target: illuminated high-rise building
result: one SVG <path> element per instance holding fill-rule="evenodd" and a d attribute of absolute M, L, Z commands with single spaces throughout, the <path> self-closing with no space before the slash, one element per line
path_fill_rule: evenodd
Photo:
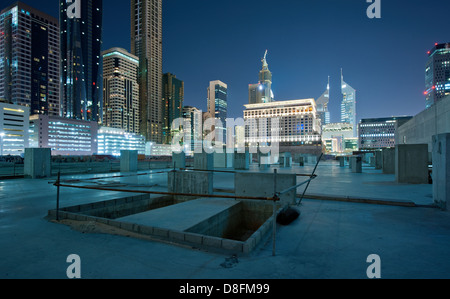
<path fill-rule="evenodd" d="M 357 130 L 356 107 L 356 90 L 349 85 L 344 80 L 343 74 L 341 74 L 341 84 L 343 99 L 341 105 L 341 122 L 351 124 L 353 127 L 353 137 L 358 137 Z"/>
<path fill-rule="evenodd" d="M 322 125 L 330 124 L 330 113 L 328 108 L 330 97 L 330 77 L 328 77 L 328 82 L 326 91 L 322 94 L 322 95 L 316 102 L 318 115 L 321 121 Z"/>
<path fill-rule="evenodd" d="M 172 130 L 172 126 L 173 122 L 177 119 L 183 118 L 184 85 L 184 81 L 177 79 L 175 75 L 170 73 L 163 74 L 163 84 L 162 111 L 163 119 L 162 144 L 171 144 L 173 137 L 177 132 Z"/>
<path fill-rule="evenodd" d="M 225 143 L 226 139 L 226 123 L 228 107 L 228 85 L 218 80 L 215 81 L 211 81 L 208 90 L 208 104 L 207 102 L 208 113 L 215 119 L 220 121 L 219 125 L 216 124 L 215 128 L 216 136 L 215 141 Z"/>
<path fill-rule="evenodd" d="M 137 71 L 139 64 L 137 57 L 129 53 L 125 50 L 121 48 L 112 48 L 102 53 L 103 57 L 103 97 L 104 103 L 103 114 L 103 125 L 110 128 L 122 129 L 126 132 L 131 133 L 139 133 L 139 86 L 137 80 Z"/>
<path fill-rule="evenodd" d="M 447 96 L 450 95 L 450 43 L 440 44 L 436 43 L 434 48 L 428 52 L 429 57 L 426 65 L 425 78 L 425 86 L 426 90 L 424 93 L 426 97 L 426 108 L 429 108 L 438 101 Z"/>
<path fill-rule="evenodd" d="M 59 84 L 60 64 L 59 25 L 57 19 L 20 2 L 16 3 L 2 10 L 0 14 L 0 97 L 11 103 L 29 107 L 31 116 L 37 114 L 58 116 L 60 112 L 60 91 Z"/>
<path fill-rule="evenodd" d="M 162 67 L 162 0 L 131 0 L 131 53 L 139 58 L 139 62 L 138 81 L 140 89 L 140 133 L 145 136 L 147 141 L 158 143 L 162 142 L 163 121 L 162 106 L 162 80 L 163 76 Z"/>
<path fill-rule="evenodd" d="M 103 0 L 83 0 L 78 2 L 80 5 L 79 17 L 69 17 L 68 10 L 71 4 L 64 0 L 60 0 L 61 64 L 61 113 L 62 117 L 79 120 L 94 121 L 98 123 L 102 123 L 103 111 L 103 90 L 102 86 L 103 82 L 102 73 L 103 68 L 101 51 L 102 47 L 102 30 Z"/>
<path fill-rule="evenodd" d="M 269 103 L 274 101 L 274 95 L 272 89 L 272 74 L 268 68 L 267 57 L 267 50 L 262 61 L 262 68 L 259 74 L 259 83 L 255 84 L 249 84 L 249 104 L 254 104 Z"/>

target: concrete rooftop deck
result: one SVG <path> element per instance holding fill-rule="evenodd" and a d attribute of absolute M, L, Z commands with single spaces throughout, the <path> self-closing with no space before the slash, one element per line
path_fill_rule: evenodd
<path fill-rule="evenodd" d="M 273 258 L 271 242 L 262 244 L 248 256 L 238 257 L 239 262 L 229 269 L 221 266 L 227 256 L 156 242 L 105 234 L 83 234 L 64 225 L 50 222 L 44 219 L 48 211 L 56 207 L 56 188 L 46 180 L 19 180 L 0 181 L 0 278 L 66 278 L 67 256 L 75 253 L 81 257 L 82 269 L 82 278 L 102 278 L 207 279 L 268 279 L 287 278 L 291 279 L 312 278 L 366 278 L 367 258 L 370 254 L 378 254 L 381 259 L 381 278 L 450 278 L 450 213 L 427 207 L 404 207 L 306 199 L 300 205 L 302 216 L 289 226 L 279 226 L 277 237 L 277 255 Z M 311 183 L 308 193 L 410 201 L 423 205 L 432 204 L 431 185 L 397 185 L 393 177 L 365 167 L 362 174 L 354 174 L 347 168 L 343 169 L 334 163 L 323 163 L 318 170 L 319 177 Z M 127 196 L 123 193 L 61 188 L 61 207 L 69 206 Z M 157 185 L 151 190 L 167 190 L 167 178 L 163 173 L 150 176 L 128 177 L 104 180 L 100 183 L 117 185 L 124 184 L 126 188 L 140 189 L 144 184 Z M 231 174 L 215 174 L 215 188 L 233 189 L 233 179 Z M 295 172 L 309 174 L 313 167 L 309 165 L 303 168 L 280 169 L 280 172 Z M 63 177 L 85 179 L 93 175 Z"/>

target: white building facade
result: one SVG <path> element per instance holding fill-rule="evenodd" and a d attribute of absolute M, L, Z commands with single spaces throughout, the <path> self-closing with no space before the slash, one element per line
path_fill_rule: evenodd
<path fill-rule="evenodd" d="M 28 107 L 6 103 L 0 102 L 0 156 L 9 156 L 7 155 L 18 156 L 23 155 L 25 148 L 29 147 L 29 120 L 30 110 Z"/>

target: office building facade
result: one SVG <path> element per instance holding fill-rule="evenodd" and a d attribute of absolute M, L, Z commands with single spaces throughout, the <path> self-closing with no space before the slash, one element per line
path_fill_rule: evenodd
<path fill-rule="evenodd" d="M 228 85 L 221 81 L 217 80 L 215 81 L 211 81 L 208 90 L 208 100 L 207 104 L 208 112 L 211 116 L 216 119 L 215 132 L 215 143 L 220 142 L 224 144 L 226 143 L 226 121 L 228 113 Z"/>
<path fill-rule="evenodd" d="M 70 18 L 68 15 L 68 8 L 71 4 L 64 0 L 60 0 L 61 67 L 61 116 L 72 119 L 100 122 L 101 124 L 103 115 L 103 90 L 102 86 L 103 82 L 102 75 L 103 70 L 101 50 L 102 48 L 102 22 L 103 0 L 85 0 L 79 1 L 80 5 L 80 18 Z"/>
<path fill-rule="evenodd" d="M 375 118 L 367 119 L 362 119 L 358 125 L 359 127 L 358 131 L 359 133 L 359 148 L 361 151 L 366 150 L 374 150 L 386 148 L 395 147 L 395 136 L 397 128 L 413 118 L 410 116 L 406 116 L 402 117 Z"/>
<path fill-rule="evenodd" d="M 348 123 L 330 123 L 322 126 L 322 140 L 324 148 L 325 153 L 330 154 L 346 154 L 351 153 L 358 150 L 358 138 L 353 136 L 354 129 L 352 125 Z"/>
<path fill-rule="evenodd" d="M 24 154 L 25 148 L 29 147 L 29 124 L 30 108 L 25 106 L 12 104 L 0 101 L 0 156 L 20 156 Z"/>
<path fill-rule="evenodd" d="M 162 137 L 163 121 L 161 99 L 162 101 L 162 23 L 162 0 L 131 0 L 131 53 L 139 58 L 138 82 L 140 90 L 140 134 L 144 135 L 149 142 L 162 143 Z"/>
<path fill-rule="evenodd" d="M 60 115 L 60 93 L 59 84 L 60 68 L 59 27 L 58 20 L 21 2 L 18 2 L 1 11 L 0 16 L 0 96 L 10 102 L 18 105 L 30 107 L 30 114 Z"/>
<path fill-rule="evenodd" d="M 51 148 L 52 155 L 79 156 L 91 156 L 97 153 L 98 147 L 98 123 L 94 121 L 89 121 L 70 119 L 66 118 L 42 115 L 35 115 L 30 117 L 30 135 L 31 133 L 30 143 L 37 148 Z"/>
<path fill-rule="evenodd" d="M 184 85 L 183 81 L 176 78 L 176 76 L 170 73 L 167 73 L 163 75 L 162 85 L 163 83 L 162 104 L 163 125 L 162 138 L 162 144 L 172 144 L 173 135 L 180 131 L 171 127 L 175 120 L 183 118 Z"/>
<path fill-rule="evenodd" d="M 351 124 L 353 127 L 353 137 L 358 137 L 357 130 L 356 107 L 356 90 L 344 81 L 343 73 L 341 76 L 341 87 L 343 98 L 341 104 L 341 122 Z"/>
<path fill-rule="evenodd" d="M 434 104 L 450 94 L 450 43 L 446 43 L 444 44 L 435 44 L 435 47 L 428 52 L 428 59 L 425 72 L 425 86 L 426 90 L 424 93 L 426 97 L 426 108 L 430 108 Z"/>
<path fill-rule="evenodd" d="M 103 59 L 103 98 L 104 102 L 103 113 L 103 125 L 111 128 L 122 129 L 130 133 L 139 133 L 139 86 L 137 80 L 137 74 L 139 62 L 137 57 L 120 48 L 112 48 L 102 53 Z"/>
<path fill-rule="evenodd" d="M 321 146 L 321 134 L 320 121 L 317 114 L 315 99 L 302 99 L 304 100 L 282 101 L 277 101 L 269 103 L 245 105 L 244 115 L 245 125 L 245 142 L 247 146 L 258 146 L 259 144 L 276 143 L 283 147 L 302 146 Z"/>
<path fill-rule="evenodd" d="M 106 127 L 100 127 L 98 131 L 98 149 L 97 153 L 100 155 L 105 155 L 120 156 L 122 150 L 136 150 L 141 155 L 145 155 L 145 140 L 144 136 L 138 134 L 127 132 L 126 130 L 114 128 Z"/>

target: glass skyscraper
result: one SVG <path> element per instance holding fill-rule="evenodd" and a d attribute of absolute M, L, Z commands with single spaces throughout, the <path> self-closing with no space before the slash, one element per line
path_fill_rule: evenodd
<path fill-rule="evenodd" d="M 163 90 L 162 106 L 163 122 L 163 137 L 162 144 L 171 144 L 173 138 L 173 134 L 175 133 L 172 129 L 172 124 L 174 120 L 178 119 L 183 118 L 183 111 L 184 89 L 184 82 L 176 78 L 176 76 L 170 73 L 168 73 L 163 75 Z"/>
<path fill-rule="evenodd" d="M 79 1 L 80 5 L 80 18 L 70 18 L 68 15 L 68 8 L 71 4 L 64 0 L 60 0 L 60 22 L 61 44 L 61 91 L 62 95 L 61 106 L 61 116 L 68 118 L 82 120 L 95 121 L 101 124 L 103 113 L 103 100 L 102 57 L 101 53 L 102 45 L 102 0 L 85 0 Z"/>
<path fill-rule="evenodd" d="M 18 2 L 2 10 L 0 14 L 0 97 L 11 103 L 29 107 L 31 116 L 37 114 L 58 116 L 60 112 L 59 67 L 60 56 L 59 45 L 59 25 L 57 19 L 20 2 Z"/>
<path fill-rule="evenodd" d="M 358 137 L 357 130 L 356 107 L 356 90 L 344 81 L 343 74 L 341 76 L 341 84 L 343 99 L 341 105 L 341 122 L 346 123 L 353 125 L 353 137 Z"/>
<path fill-rule="evenodd" d="M 326 91 L 324 92 L 320 98 L 316 101 L 318 114 L 321 120 L 322 126 L 328 124 L 330 124 L 330 113 L 328 108 L 330 96 L 330 77 L 328 77 L 328 83 Z"/>
<path fill-rule="evenodd" d="M 221 126 L 215 126 L 216 134 L 216 142 L 223 142 L 225 145 L 226 137 L 226 124 L 228 105 L 228 88 L 226 84 L 218 80 L 216 81 L 211 81 L 208 90 L 208 111 L 212 117 L 221 122 Z M 222 134 L 222 136 L 218 137 L 219 134 Z"/>

